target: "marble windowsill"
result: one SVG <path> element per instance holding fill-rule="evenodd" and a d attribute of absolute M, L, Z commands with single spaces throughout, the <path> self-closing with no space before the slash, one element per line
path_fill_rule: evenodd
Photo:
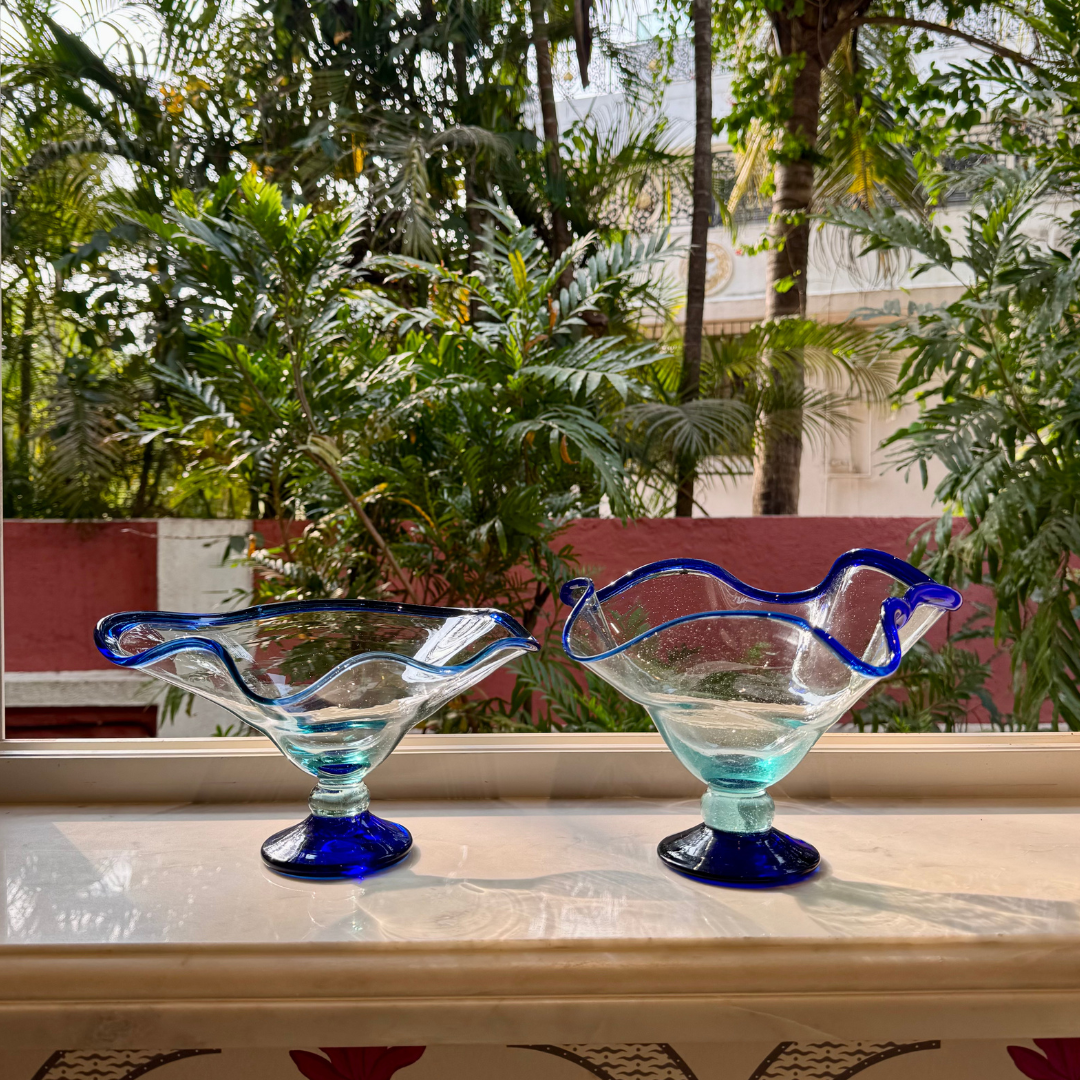
<path fill-rule="evenodd" d="M 833 801 L 780 804 L 777 824 L 821 848 L 824 868 L 807 882 L 780 890 L 723 889 L 674 876 L 654 856 L 657 840 L 697 821 L 695 802 L 627 799 L 379 803 L 377 811 L 409 826 L 418 843 L 404 864 L 361 882 L 308 882 L 274 875 L 258 859 L 261 839 L 302 816 L 299 806 L 0 807 L 0 862 L 7 892 L 0 929 L 0 1035 L 9 1046 L 260 1046 L 676 1040 L 977 1038 L 1075 1036 L 1080 1009 L 1080 805 L 1064 802 L 952 803 Z"/>

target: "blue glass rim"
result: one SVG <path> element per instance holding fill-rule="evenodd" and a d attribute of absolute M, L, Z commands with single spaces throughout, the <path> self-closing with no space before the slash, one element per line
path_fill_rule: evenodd
<path fill-rule="evenodd" d="M 745 618 L 768 619 L 788 623 L 810 633 L 830 649 L 850 669 L 869 678 L 882 678 L 894 674 L 903 658 L 898 631 L 908 621 L 918 606 L 925 604 L 953 611 L 961 605 L 963 599 L 956 590 L 940 584 L 907 562 L 878 549 L 853 549 L 838 557 L 823 580 L 813 588 L 789 593 L 765 591 L 748 585 L 714 563 L 694 558 L 660 560 L 639 567 L 598 591 L 590 578 L 575 578 L 565 583 L 560 590 L 560 600 L 573 608 L 563 628 L 562 643 L 565 653 L 577 662 L 588 664 L 606 660 L 671 627 L 695 620 L 717 618 Z M 889 650 L 889 658 L 884 665 L 872 665 L 857 657 L 829 633 L 808 623 L 804 618 L 786 612 L 730 610 L 696 612 L 669 620 L 640 634 L 608 651 L 589 656 L 575 654 L 568 641 L 575 622 L 588 602 L 594 598 L 600 603 L 627 590 L 642 580 L 672 572 L 698 572 L 716 578 L 746 597 L 765 603 L 791 605 L 812 601 L 828 591 L 840 575 L 851 567 L 872 567 L 909 586 L 904 596 L 887 598 L 881 605 L 881 625 Z M 579 589 L 586 590 L 575 602 L 573 593 Z"/>
<path fill-rule="evenodd" d="M 104 617 L 94 629 L 94 640 L 99 651 L 111 662 L 123 667 L 145 667 L 175 653 L 183 651 L 205 651 L 216 655 L 223 663 L 237 687 L 255 704 L 284 706 L 298 704 L 315 694 L 345 672 L 362 664 L 378 660 L 390 661 L 434 675 L 451 676 L 468 671 L 496 652 L 513 649 L 529 652 L 539 651 L 539 643 L 512 617 L 499 609 L 489 608 L 470 609 L 406 604 L 367 600 L 320 600 L 316 601 L 292 601 L 258 605 L 232 612 L 210 614 L 145 611 L 121 612 Z M 231 655 L 217 640 L 195 636 L 165 642 L 129 657 L 117 653 L 112 645 L 125 630 L 140 623 L 152 622 L 168 628 L 194 631 L 288 615 L 322 612 L 341 612 L 394 614 L 443 619 L 471 615 L 485 615 L 509 631 L 511 636 L 486 646 L 464 663 L 453 665 L 435 665 L 393 652 L 373 651 L 350 657 L 297 693 L 276 698 L 265 697 L 251 690 L 243 679 Z"/>

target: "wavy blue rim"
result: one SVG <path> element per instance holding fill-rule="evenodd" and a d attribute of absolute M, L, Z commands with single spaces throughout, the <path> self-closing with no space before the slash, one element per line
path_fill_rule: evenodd
<path fill-rule="evenodd" d="M 940 584 L 907 562 L 878 549 L 853 549 L 838 557 L 821 583 L 814 588 L 790 593 L 770 592 L 749 586 L 716 564 L 700 559 L 668 559 L 650 563 L 636 569 L 597 591 L 591 579 L 583 577 L 566 582 L 560 590 L 560 600 L 572 608 L 563 630 L 562 645 L 567 655 L 583 664 L 595 663 L 613 657 L 668 628 L 690 621 L 713 618 L 765 618 L 789 623 L 807 631 L 827 646 L 853 671 L 870 678 L 881 678 L 894 674 L 903 658 L 898 633 L 921 603 L 955 611 L 963 600 L 956 590 Z M 569 638 L 574 624 L 586 604 L 594 597 L 600 603 L 627 590 L 638 582 L 664 573 L 677 572 L 697 572 L 713 576 L 746 597 L 766 603 L 790 605 L 812 601 L 830 589 L 838 576 L 850 568 L 867 566 L 888 574 L 909 587 L 904 596 L 887 598 L 881 605 L 882 627 L 890 653 L 884 665 L 872 665 L 857 657 L 833 636 L 796 615 L 784 612 L 728 610 L 698 612 L 676 618 L 649 629 L 611 650 L 591 656 L 578 655 L 571 649 Z M 586 589 L 575 602 L 572 592 Z"/>
<path fill-rule="evenodd" d="M 415 605 L 363 600 L 322 601 L 297 601 L 258 605 L 233 612 L 217 614 L 180 613 L 156 611 L 134 611 L 117 613 L 104 617 L 94 629 L 95 645 L 104 656 L 117 666 L 142 668 L 180 651 L 204 651 L 212 653 L 221 660 L 238 688 L 252 701 L 261 705 L 288 706 L 298 704 L 314 695 L 344 672 L 365 663 L 377 660 L 388 660 L 432 674 L 450 676 L 467 671 L 497 651 L 515 649 L 531 652 L 539 651 L 539 643 L 512 617 L 496 608 L 471 609 Z M 343 661 L 310 685 L 295 694 L 269 699 L 254 692 L 245 683 L 232 657 L 219 642 L 208 638 L 193 637 L 176 639 L 131 656 L 121 656 L 111 646 L 125 630 L 140 623 L 153 622 L 166 628 L 196 630 L 295 614 L 321 612 L 401 614 L 443 619 L 467 615 L 485 615 L 510 631 L 512 636 L 492 643 L 462 664 L 442 666 L 431 664 L 392 652 L 376 651 L 359 654 Z"/>

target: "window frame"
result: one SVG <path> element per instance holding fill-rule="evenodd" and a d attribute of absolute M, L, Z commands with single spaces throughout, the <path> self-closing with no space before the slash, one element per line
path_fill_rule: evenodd
<path fill-rule="evenodd" d="M 409 734 L 370 779 L 375 797 L 390 799 L 506 798 L 694 798 L 703 787 L 675 758 L 658 733 L 502 733 L 449 735 Z M 0 676 L 0 805 L 53 803 L 272 802 L 303 799 L 312 785 L 311 778 L 291 764 L 266 737 L 50 740 L 6 739 L 4 729 L 4 679 Z M 779 798 L 980 799 L 1080 799 L 1080 732 L 913 734 L 828 732 L 793 772 L 770 789 Z M 0 675 L 6 672 L 3 588 L 3 532 L 0 528 Z"/>
<path fill-rule="evenodd" d="M 501 733 L 497 734 L 411 734 L 369 778 L 374 795 L 378 799 L 545 798 L 696 798 L 704 789 L 654 733 Z M 1033 800 L 1080 800 L 1080 732 L 932 734 L 826 733 L 794 771 L 769 790 L 779 798 L 802 799 Z M 8 740 L 0 743 L 0 803 L 155 803 L 299 801 L 305 798 L 313 783 L 263 736 L 199 739 L 117 740 Z"/>

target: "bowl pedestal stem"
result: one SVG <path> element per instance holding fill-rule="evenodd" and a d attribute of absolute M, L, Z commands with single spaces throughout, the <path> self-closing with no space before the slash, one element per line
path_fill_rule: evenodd
<path fill-rule="evenodd" d="M 299 823 L 273 835 L 264 842 L 261 851 L 264 862 L 274 870 L 288 875 L 316 878 L 336 878 L 359 877 L 394 864 L 406 856 L 412 845 L 412 835 L 401 825 L 380 818 L 369 811 L 370 795 L 362 779 L 345 779 L 338 777 L 320 777 L 308 800 L 310 815 Z"/>
<path fill-rule="evenodd" d="M 812 845 L 789 836 L 772 827 L 774 803 L 766 791 L 731 793 L 710 785 L 702 799 L 703 824 L 665 838 L 658 846 L 658 854 L 667 865 L 686 875 L 719 884 L 766 887 L 793 883 L 806 877 L 817 868 L 821 857 Z"/>

